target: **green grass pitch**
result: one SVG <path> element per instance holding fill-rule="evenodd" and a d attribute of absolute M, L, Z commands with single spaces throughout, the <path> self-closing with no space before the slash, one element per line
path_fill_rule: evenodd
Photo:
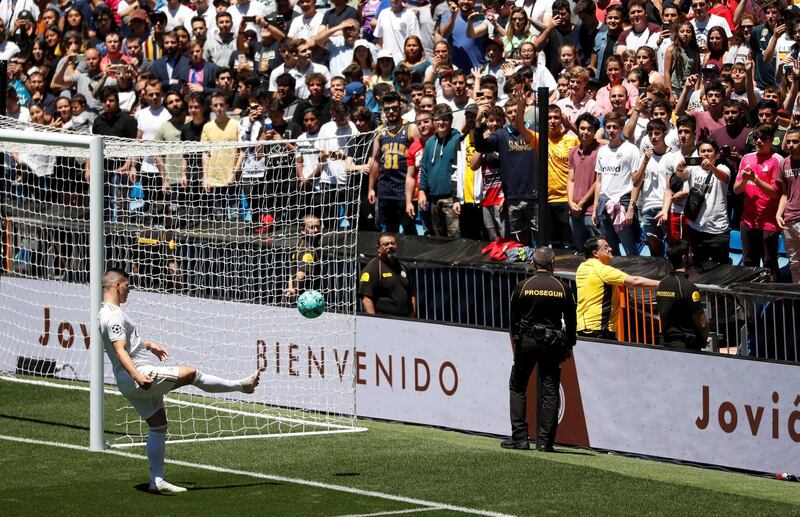
<path fill-rule="evenodd" d="M 190 488 L 188 493 L 175 496 L 154 496 L 146 493 L 148 473 L 143 447 L 125 449 L 122 456 L 11 440 L 7 437 L 84 446 L 88 443 L 88 393 L 0 381 L 0 472 L 3 480 L 0 490 L 3 515 L 122 515 L 148 513 L 154 515 L 255 515 L 288 516 L 441 515 L 498 514 L 526 516 L 551 514 L 586 515 L 800 515 L 800 484 L 776 481 L 760 477 L 635 459 L 560 446 L 557 454 L 500 450 L 497 439 L 407 425 L 359 421 L 370 430 L 366 433 L 173 444 L 167 446 L 167 458 L 185 463 L 167 465 L 167 479 Z M 107 395 L 107 414 L 115 398 Z"/>

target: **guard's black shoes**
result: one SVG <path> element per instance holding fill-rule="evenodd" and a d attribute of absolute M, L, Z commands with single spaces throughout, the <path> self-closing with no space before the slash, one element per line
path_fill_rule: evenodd
<path fill-rule="evenodd" d="M 551 453 L 555 452 L 555 451 L 552 445 L 537 445 L 537 450 L 541 452 L 546 452 Z"/>
<path fill-rule="evenodd" d="M 504 439 L 506 440 L 501 441 L 501 447 L 505 449 L 530 450 L 530 441 L 526 440 Z"/>

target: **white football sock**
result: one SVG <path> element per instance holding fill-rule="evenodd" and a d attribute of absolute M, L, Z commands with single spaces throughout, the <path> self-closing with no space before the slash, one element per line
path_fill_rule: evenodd
<path fill-rule="evenodd" d="M 156 484 L 156 479 L 164 479 L 164 468 L 165 446 L 167 425 L 151 427 L 147 438 L 146 449 L 150 467 L 150 482 L 151 486 Z"/>
<path fill-rule="evenodd" d="M 206 392 L 217 393 L 243 391 L 245 386 L 250 378 L 248 378 L 237 380 L 230 380 L 221 378 L 213 375 L 207 374 L 197 371 L 194 378 L 193 385 Z"/>

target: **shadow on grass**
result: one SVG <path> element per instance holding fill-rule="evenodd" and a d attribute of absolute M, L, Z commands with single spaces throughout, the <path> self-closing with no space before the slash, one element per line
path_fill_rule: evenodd
<path fill-rule="evenodd" d="M 88 426 L 84 426 L 48 420 L 16 416 L 12 415 L 0 414 L 0 419 L 6 419 L 10 420 L 40 424 L 71 429 L 77 430 L 88 431 L 90 430 Z M 104 429 L 104 433 L 112 435 L 127 436 L 126 434 L 122 432 Z"/>
<path fill-rule="evenodd" d="M 283 484 L 278 482 L 270 481 L 251 483 L 229 484 L 225 485 L 203 486 L 195 486 L 194 482 L 176 480 L 174 483 L 179 486 L 186 488 L 191 492 L 195 492 L 212 490 L 231 489 L 264 486 L 282 486 Z M 141 483 L 134 486 L 135 490 L 140 492 L 149 493 L 149 483 Z M 175 494 L 152 494 L 155 495 L 177 495 Z"/>

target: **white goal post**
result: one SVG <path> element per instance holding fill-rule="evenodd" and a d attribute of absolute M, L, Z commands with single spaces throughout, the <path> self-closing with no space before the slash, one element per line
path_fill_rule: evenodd
<path fill-rule="evenodd" d="M 90 429 L 89 450 L 94 451 L 101 451 L 105 449 L 103 391 L 104 387 L 103 378 L 103 347 L 99 331 L 98 316 L 102 301 L 102 279 L 104 267 L 103 212 L 103 141 L 101 136 L 77 135 L 73 134 L 36 132 L 31 130 L 0 129 L 0 142 L 35 145 L 46 145 L 75 148 L 84 150 L 88 156 L 90 171 L 89 197 L 90 235 L 89 257 L 90 267 L 89 302 L 90 342 Z"/>
<path fill-rule="evenodd" d="M 124 308 L 144 338 L 164 343 L 170 353 L 170 365 L 187 364 L 213 375 L 238 379 L 259 368 L 263 380 L 254 397 L 238 393 L 206 394 L 189 385 L 164 397 L 169 421 L 168 442 L 178 442 L 357 432 L 367 430 L 356 426 L 355 373 L 359 359 L 355 347 L 358 196 L 368 169 L 365 161 L 375 133 L 351 134 L 346 139 L 203 141 L 146 141 L 77 134 L 0 117 L 0 163 L 3 167 L 0 286 L 0 307 L 6 329 L 0 329 L 0 379 L 73 389 L 90 391 L 90 450 L 143 445 L 148 426 L 116 390 L 99 332 L 98 317 L 102 301 L 102 275 L 107 267 L 121 267 L 131 273 L 132 293 Z M 229 188 L 198 189 L 197 198 L 154 197 L 144 177 L 149 174 L 158 181 L 176 171 L 196 178 L 208 173 L 207 164 L 233 163 L 232 156 L 244 159 Z M 327 312 L 313 320 L 304 319 L 295 308 L 298 294 L 304 289 L 320 290 L 326 300 Z M 329 175 L 327 185 L 305 174 L 308 167 Z M 322 231 L 315 235 L 305 227 L 315 220 Z"/>

